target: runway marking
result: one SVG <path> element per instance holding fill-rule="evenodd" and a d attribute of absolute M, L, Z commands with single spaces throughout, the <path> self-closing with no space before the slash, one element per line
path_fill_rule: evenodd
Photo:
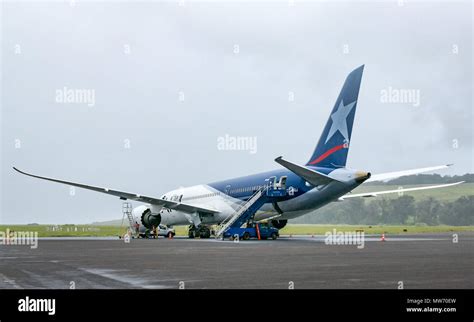
<path fill-rule="evenodd" d="M 0 273 L 0 281 L 7 284 L 10 287 L 12 287 L 16 289 L 20 289 L 21 287 L 13 280 L 9 278 L 3 274 Z"/>
<path fill-rule="evenodd" d="M 78 269 L 86 272 L 92 274 L 96 275 L 117 281 L 137 287 L 137 286 L 142 288 L 149 289 L 162 289 L 171 288 L 170 286 L 160 285 L 151 285 L 149 280 L 142 278 L 135 277 L 128 275 L 129 276 L 123 275 L 119 275 L 118 272 L 126 272 L 126 270 L 106 269 L 96 269 L 78 268 Z M 152 282 L 156 282 L 155 280 Z"/>
<path fill-rule="evenodd" d="M 401 241 L 451 241 L 451 239 L 447 237 L 445 238 L 423 237 L 407 237 L 397 236 L 395 237 L 385 236 L 385 242 L 396 241 L 396 242 Z M 326 236 L 322 235 L 314 235 L 314 237 L 310 237 L 306 235 L 299 235 L 297 236 L 293 235 L 292 237 L 286 236 L 280 236 L 280 240 L 304 241 L 325 242 Z M 370 236 L 366 236 L 364 239 L 365 242 L 381 242 L 381 237 L 372 235 Z"/>
<path fill-rule="evenodd" d="M 108 236 L 106 237 L 38 237 L 38 240 L 42 240 L 61 241 L 74 240 L 81 241 L 85 241 L 90 240 L 94 241 L 103 240 L 114 240 L 123 242 L 124 241 L 117 236 Z"/>

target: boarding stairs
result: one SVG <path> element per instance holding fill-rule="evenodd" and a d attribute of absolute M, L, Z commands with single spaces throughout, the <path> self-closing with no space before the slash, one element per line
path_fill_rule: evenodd
<path fill-rule="evenodd" d="M 133 217 L 132 208 L 132 204 L 129 202 L 123 202 L 122 207 L 123 217 L 127 216 L 129 224 L 129 230 L 131 234 L 131 235 L 136 236 L 135 220 Z"/>
<path fill-rule="evenodd" d="M 217 238 L 222 237 L 226 230 L 232 227 L 240 227 L 248 220 L 268 201 L 276 198 L 286 196 L 286 177 L 282 177 L 278 183 L 276 181 L 276 177 L 272 177 L 267 179 L 265 185 L 259 187 L 251 197 L 242 205 L 238 208 L 236 212 L 228 217 L 217 227 L 215 237 Z"/>

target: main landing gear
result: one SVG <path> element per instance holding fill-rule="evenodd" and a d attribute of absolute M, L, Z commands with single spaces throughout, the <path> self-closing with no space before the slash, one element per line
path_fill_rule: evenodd
<path fill-rule="evenodd" d="M 206 226 L 202 225 L 200 225 L 197 227 L 196 227 L 193 225 L 192 224 L 189 228 L 188 237 L 191 238 L 199 237 L 202 238 L 210 238 L 211 234 L 210 228 Z"/>

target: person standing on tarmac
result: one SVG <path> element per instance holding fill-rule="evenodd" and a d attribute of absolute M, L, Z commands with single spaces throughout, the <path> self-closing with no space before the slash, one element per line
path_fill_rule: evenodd
<path fill-rule="evenodd" d="M 134 227 L 135 227 L 136 234 L 138 235 L 139 233 L 139 224 L 136 220 Z"/>

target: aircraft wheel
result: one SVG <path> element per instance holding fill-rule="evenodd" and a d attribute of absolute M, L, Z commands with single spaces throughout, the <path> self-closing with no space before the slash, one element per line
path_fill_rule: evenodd
<path fill-rule="evenodd" d="M 208 227 L 204 226 L 205 227 L 201 227 L 198 231 L 199 237 L 204 239 L 205 238 L 210 238 L 211 235 L 210 230 Z"/>

